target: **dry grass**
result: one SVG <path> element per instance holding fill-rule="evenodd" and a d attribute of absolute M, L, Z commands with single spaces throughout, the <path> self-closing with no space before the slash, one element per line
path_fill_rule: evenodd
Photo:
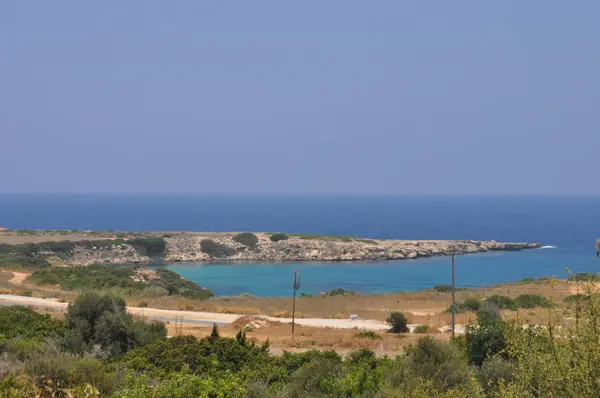
<path fill-rule="evenodd" d="M 312 349 L 334 349 L 342 355 L 361 348 L 373 349 L 378 355 L 395 355 L 408 345 L 413 344 L 420 336 L 412 334 L 401 334 L 397 335 L 386 333 L 377 333 L 382 338 L 376 340 L 357 337 L 358 330 L 350 329 L 316 328 L 296 325 L 294 338 L 292 337 L 290 324 L 268 322 L 266 326 L 246 331 L 247 338 L 251 341 L 261 344 L 268 339 L 271 346 L 271 352 L 277 355 L 285 351 L 304 351 Z M 168 325 L 169 335 L 191 335 L 201 338 L 211 335 L 212 327 L 188 326 L 178 327 L 172 323 Z M 243 318 L 231 324 L 218 328 L 222 337 L 234 337 L 243 328 L 251 322 L 253 318 Z M 448 339 L 450 334 L 435 334 L 434 337 L 440 339 Z"/>
<path fill-rule="evenodd" d="M 388 294 L 367 296 L 299 297 L 296 302 L 296 317 L 301 318 L 323 318 L 344 319 L 355 313 L 361 319 L 370 319 L 383 321 L 388 317 L 390 312 L 397 311 L 405 313 L 410 323 L 425 324 L 440 327 L 450 324 L 451 314 L 445 311 L 451 306 L 451 294 L 428 291 L 423 292 Z M 224 297 L 203 301 L 171 297 L 159 298 L 131 298 L 128 303 L 132 305 L 142 300 L 147 301 L 149 307 L 155 308 L 255 315 L 262 314 L 283 318 L 291 317 L 292 300 L 287 298 L 235 297 Z M 504 295 L 514 298 L 522 294 L 538 294 L 551 299 L 560 305 L 566 296 L 573 294 L 574 284 L 564 281 L 558 281 L 553 287 L 549 283 L 511 284 L 456 292 L 456 301 L 460 302 L 469 297 L 485 298 L 494 295 Z M 510 318 L 518 315 L 522 318 L 533 321 L 546 318 L 547 310 L 536 309 L 513 312 L 509 311 L 505 315 Z M 457 324 L 465 324 L 476 319 L 473 313 L 457 314 L 456 320 Z"/>

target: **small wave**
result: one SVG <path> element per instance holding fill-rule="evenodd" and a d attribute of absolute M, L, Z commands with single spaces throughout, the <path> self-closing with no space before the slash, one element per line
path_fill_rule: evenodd
<path fill-rule="evenodd" d="M 542 246 L 541 249 L 552 249 L 556 248 L 556 246 L 548 245 L 544 246 Z"/>

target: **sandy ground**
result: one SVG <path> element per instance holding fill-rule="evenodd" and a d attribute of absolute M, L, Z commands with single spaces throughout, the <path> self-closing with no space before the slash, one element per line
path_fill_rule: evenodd
<path fill-rule="evenodd" d="M 17 285 L 21 285 L 25 279 L 29 274 L 25 273 L 13 272 L 13 276 L 9 281 L 9 283 Z"/>

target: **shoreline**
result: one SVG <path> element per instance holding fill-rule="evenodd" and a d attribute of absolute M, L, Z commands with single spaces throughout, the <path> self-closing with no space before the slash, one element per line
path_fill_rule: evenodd
<path fill-rule="evenodd" d="M 423 240 L 369 239 L 347 236 L 253 232 L 240 233 L 172 232 L 153 232 L 135 233 L 104 231 L 18 231 L 6 230 L 0 232 L 0 245 L 4 251 L 10 253 L 11 247 L 26 245 L 30 254 L 53 259 L 54 263 L 69 266 L 84 266 L 96 263 L 110 265 L 136 264 L 143 265 L 173 264 L 189 262 L 202 262 L 213 263 L 239 261 L 262 262 L 307 262 L 312 261 L 333 262 L 378 261 L 401 260 L 496 251 L 519 251 L 542 247 L 540 243 L 461 240 Z"/>

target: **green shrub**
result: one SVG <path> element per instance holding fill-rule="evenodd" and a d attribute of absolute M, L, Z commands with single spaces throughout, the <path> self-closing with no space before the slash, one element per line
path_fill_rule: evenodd
<path fill-rule="evenodd" d="M 470 388 L 471 374 L 468 366 L 463 360 L 462 356 L 458 349 L 452 345 L 437 341 L 429 336 L 421 337 L 416 345 L 407 349 L 407 356 L 410 368 L 414 374 L 432 381 L 437 388 L 442 391 L 447 391 L 456 387 Z"/>
<path fill-rule="evenodd" d="M 479 325 L 475 325 L 471 324 L 467 326 L 465 333 L 466 349 L 468 358 L 470 363 L 479 366 L 487 359 L 496 356 L 502 356 L 507 358 L 507 340 L 505 334 L 505 325 L 502 319 L 486 317 L 478 318 Z"/>
<path fill-rule="evenodd" d="M 309 298 L 313 297 L 313 295 L 308 293 L 302 293 L 301 292 L 300 297 L 304 297 Z"/>
<path fill-rule="evenodd" d="M 346 289 L 340 288 L 336 288 L 338 289 L 334 289 L 324 295 L 327 296 L 348 296 L 355 295 L 355 292 L 344 290 Z"/>
<path fill-rule="evenodd" d="M 278 242 L 284 240 L 288 240 L 289 238 L 289 236 L 284 233 L 275 233 L 271 235 L 270 235 L 269 239 L 274 242 Z"/>
<path fill-rule="evenodd" d="M 537 307 L 548 308 L 552 308 L 552 303 L 544 297 L 540 295 L 532 294 L 522 294 L 515 299 L 516 304 L 519 308 L 530 309 Z"/>
<path fill-rule="evenodd" d="M 253 250 L 257 248 L 257 245 L 259 241 L 257 236 L 255 234 L 248 232 L 243 232 L 245 233 L 240 233 L 234 236 L 233 240 L 248 247 Z"/>
<path fill-rule="evenodd" d="M 406 317 L 403 313 L 399 312 L 392 312 L 386 321 L 388 323 L 392 326 L 389 332 L 394 333 L 405 333 L 409 331 L 407 324 L 408 322 Z"/>
<path fill-rule="evenodd" d="M 0 307 L 0 340 L 10 339 L 18 337 L 26 339 L 36 339 L 40 340 L 47 337 L 61 334 L 64 330 L 64 323 L 60 320 L 54 319 L 48 314 L 42 315 L 29 308 L 21 306 L 8 306 L 4 307 Z"/>
<path fill-rule="evenodd" d="M 437 285 L 432 288 L 437 292 L 444 293 L 451 293 L 452 291 L 452 286 L 450 285 Z M 464 288 L 460 288 L 456 287 L 455 286 L 454 291 L 460 291 L 467 290 Z"/>
<path fill-rule="evenodd" d="M 591 296 L 586 294 L 576 294 L 574 295 L 570 295 L 566 297 L 565 296 L 564 302 L 569 303 L 573 302 L 588 301 L 591 299 Z"/>
<path fill-rule="evenodd" d="M 425 334 L 429 328 L 431 326 L 427 325 L 419 325 L 414 328 L 413 333 L 418 334 Z"/>
<path fill-rule="evenodd" d="M 490 357 L 484 362 L 478 372 L 478 378 L 481 386 L 485 393 L 490 395 L 494 392 L 497 391 L 500 385 L 505 385 L 513 380 L 513 371 L 514 365 L 513 361 L 505 359 L 501 357 Z"/>
<path fill-rule="evenodd" d="M 155 270 L 157 278 L 141 281 L 132 279 L 136 274 L 136 268 L 123 266 L 116 267 L 94 264 L 87 267 L 54 267 L 37 271 L 28 277 L 29 282 L 44 285 L 58 285 L 65 290 L 74 290 L 78 291 L 118 289 L 129 295 L 143 294 L 149 296 L 157 296 L 157 294 L 152 294 L 148 292 L 163 292 L 167 295 L 179 295 L 190 298 L 205 299 L 214 296 L 213 292 L 183 278 L 178 274 L 172 271 L 160 268 Z"/>
<path fill-rule="evenodd" d="M 473 297 L 464 300 L 463 302 L 456 305 L 456 313 L 471 312 L 478 312 L 481 307 L 482 303 L 480 299 Z M 448 310 L 450 313 L 452 310 L 451 306 Z"/>
<path fill-rule="evenodd" d="M 378 340 L 382 340 L 382 336 L 373 331 L 367 330 L 365 331 L 361 331 L 355 334 L 355 337 L 362 339 Z"/>
<path fill-rule="evenodd" d="M 84 293 L 68 306 L 66 317 L 66 323 L 68 330 L 65 336 L 65 344 L 73 353 L 80 354 L 90 352 L 96 345 L 113 357 L 118 357 L 135 347 L 151 343 L 166 338 L 166 329 L 164 324 L 156 322 L 148 323 L 133 319 L 126 309 L 126 305 L 124 300 L 111 295 L 101 295 L 94 293 Z"/>
<path fill-rule="evenodd" d="M 140 252 L 147 255 L 151 256 L 155 256 L 164 254 L 166 247 L 166 242 L 164 238 L 160 237 L 137 237 L 128 241 L 128 242 Z"/>
<path fill-rule="evenodd" d="M 207 254 L 213 258 L 220 258 L 234 255 L 237 251 L 235 249 L 229 246 L 221 244 L 209 239 L 205 239 L 201 241 L 201 251 Z"/>
<path fill-rule="evenodd" d="M 517 306 L 514 300 L 513 301 L 510 297 L 499 295 L 493 295 L 489 297 L 488 297 L 486 301 L 495 304 L 498 308 L 503 309 L 516 310 Z"/>

